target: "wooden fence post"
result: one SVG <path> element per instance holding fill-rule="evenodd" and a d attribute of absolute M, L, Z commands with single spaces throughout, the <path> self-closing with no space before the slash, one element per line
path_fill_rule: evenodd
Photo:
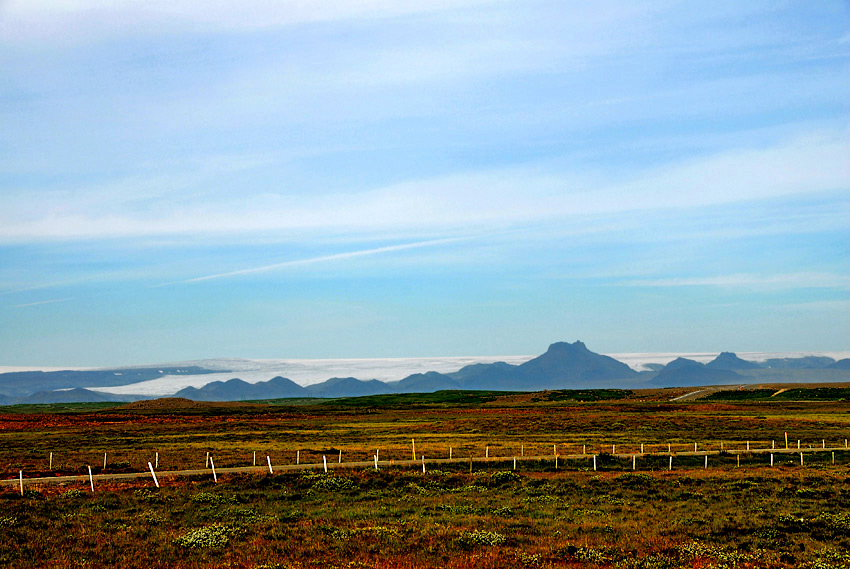
<path fill-rule="evenodd" d="M 416 460 L 415 443 L 415 439 L 412 439 L 412 456 L 414 461 Z"/>
<path fill-rule="evenodd" d="M 210 466 L 212 470 L 212 473 L 214 478 L 214 482 L 218 483 L 217 482 L 217 477 L 214 464 L 214 461 L 212 457 L 210 457 Z"/>
<path fill-rule="evenodd" d="M 19 472 L 20 479 L 19 477 L 20 483 L 20 491 L 22 498 L 24 495 L 23 476 L 22 471 L 21 469 Z"/>
<path fill-rule="evenodd" d="M 324 454 L 323 456 L 324 472 L 327 473 L 328 471 L 326 456 Z"/>
<path fill-rule="evenodd" d="M 267 455 L 267 462 L 270 474 L 273 474 L 273 470 L 271 461 L 269 455 Z"/>
<path fill-rule="evenodd" d="M 93 478 L 91 468 L 89 464 L 88 466 L 88 470 L 90 481 L 90 482 L 92 493 L 94 493 L 94 489 Z"/>
<path fill-rule="evenodd" d="M 53 454 L 54 453 L 50 452 L 49 459 L 49 470 L 52 470 L 53 458 Z"/>

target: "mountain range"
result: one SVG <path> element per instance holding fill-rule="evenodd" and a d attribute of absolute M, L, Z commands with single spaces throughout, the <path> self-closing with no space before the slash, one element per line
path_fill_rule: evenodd
<path fill-rule="evenodd" d="M 616 359 L 593 352 L 581 341 L 553 343 L 542 355 L 518 365 L 501 362 L 472 364 L 450 373 L 429 372 L 412 374 L 398 381 L 385 382 L 347 377 L 335 377 L 320 383 L 302 386 L 284 377 L 251 383 L 238 378 L 211 382 L 201 387 L 185 387 L 172 395 L 198 401 L 230 401 L 293 398 L 335 398 L 397 393 L 410 393 L 456 390 L 536 391 L 563 389 L 584 389 L 622 387 L 681 387 L 751 383 L 769 378 L 772 369 L 789 373 L 827 373 L 831 381 L 850 380 L 850 359 L 840 360 L 820 356 L 774 359 L 761 363 L 747 361 L 730 352 L 723 352 L 706 364 L 680 357 L 665 365 L 651 364 L 647 366 L 651 371 L 638 372 Z M 136 400 L 145 397 L 112 395 L 86 388 L 135 383 L 168 375 L 197 375 L 215 372 L 196 366 L 156 367 L 88 371 L 24 372 L 0 374 L 0 404 Z"/>

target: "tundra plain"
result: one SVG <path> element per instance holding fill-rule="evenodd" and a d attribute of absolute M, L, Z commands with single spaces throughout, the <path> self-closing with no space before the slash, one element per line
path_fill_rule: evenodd
<path fill-rule="evenodd" d="M 531 393 L 461 392 L 358 398 L 317 403 L 292 401 L 216 404 L 164 400 L 120 406 L 104 404 L 5 408 L 0 411 L 0 473 L 5 480 L 24 478 L 24 493 L 16 483 L 0 486 L 0 564 L 7 567 L 216 567 L 259 568 L 366 567 L 850 567 L 850 450 L 844 450 L 850 431 L 850 407 L 841 390 L 830 392 L 833 400 L 743 399 L 740 395 L 716 393 L 709 398 L 669 402 L 692 389 L 574 391 Z M 200 474 L 160 477 L 158 489 L 150 476 L 128 480 L 96 478 L 93 493 L 88 477 L 68 484 L 32 484 L 30 478 L 54 476 L 146 472 L 148 462 L 158 461 L 157 471 L 201 470 Z M 252 466 L 256 452 L 258 465 L 315 464 L 301 471 L 226 473 L 228 467 Z M 381 466 L 338 467 L 338 462 L 372 462 L 377 452 Z M 215 482 L 206 455 L 221 470 Z M 451 454 L 459 462 L 435 463 Z M 797 446 L 806 454 L 802 466 Z"/>

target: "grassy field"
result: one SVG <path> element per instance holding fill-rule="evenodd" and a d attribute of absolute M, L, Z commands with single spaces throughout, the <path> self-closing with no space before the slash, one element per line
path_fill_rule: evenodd
<path fill-rule="evenodd" d="M 421 468 L 402 467 L 220 476 L 218 485 L 208 476 L 165 478 L 158 490 L 149 478 L 131 482 L 99 482 L 94 494 L 86 483 L 30 487 L 22 497 L 16 487 L 0 488 L 0 567 L 268 567 L 410 567 L 850 567 L 850 452 L 812 453 L 801 468 L 798 455 L 777 455 L 772 469 L 767 455 L 743 453 L 739 461 L 727 452 L 712 457 L 707 470 L 701 457 L 677 456 L 672 472 L 663 456 L 642 456 L 633 472 L 631 460 L 611 456 L 612 444 L 621 452 L 653 451 L 705 449 L 743 449 L 745 444 L 784 447 L 785 432 L 794 447 L 842 446 L 850 433 L 850 404 L 840 401 L 706 401 L 667 403 L 670 392 L 618 393 L 551 392 L 539 394 L 439 394 L 429 397 L 368 398 L 296 405 L 141 405 L 131 408 L 0 409 L 0 466 L 3 478 L 64 473 L 142 471 L 158 452 L 161 469 L 203 468 L 209 451 L 218 467 L 251 465 L 255 450 L 263 463 L 267 453 L 275 464 L 328 460 L 370 460 L 378 449 L 382 460 L 411 458 L 414 438 L 417 454 L 431 458 L 456 457 L 504 457 L 476 463 L 471 473 L 467 463 Z M 512 456 L 551 455 L 555 444 L 559 454 L 600 453 L 595 473 L 588 459 L 552 461 L 520 461 L 513 471 Z"/>

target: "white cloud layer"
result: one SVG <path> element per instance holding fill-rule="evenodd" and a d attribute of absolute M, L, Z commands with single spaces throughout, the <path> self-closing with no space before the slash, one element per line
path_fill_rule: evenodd
<path fill-rule="evenodd" d="M 578 216 L 635 213 L 646 215 L 659 210 L 688 209 L 850 189 L 850 142 L 847 135 L 806 134 L 766 148 L 743 148 L 673 163 L 614 180 L 603 172 L 591 173 L 531 165 L 421 179 L 362 191 L 310 194 L 262 189 L 210 195 L 197 187 L 220 173 L 217 169 L 195 176 L 182 172 L 118 181 L 102 186 L 42 191 L 22 190 L 7 192 L 0 218 L 0 241 L 7 242 L 55 239 L 128 237 L 164 235 L 197 235 L 278 232 L 364 233 L 440 231 L 462 228 L 491 229 Z M 32 199 L 41 192 L 43 200 Z M 138 207 L 144 197 L 145 207 Z"/>

